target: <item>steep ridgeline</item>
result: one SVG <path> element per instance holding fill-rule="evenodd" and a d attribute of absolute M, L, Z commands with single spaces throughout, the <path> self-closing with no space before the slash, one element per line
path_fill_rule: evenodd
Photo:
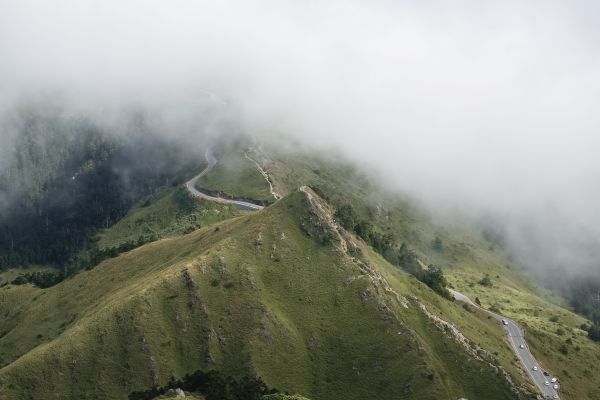
<path fill-rule="evenodd" d="M 258 376 L 270 387 L 316 399 L 509 399 L 528 398 L 521 377 L 504 372 L 497 357 L 476 346 L 475 334 L 502 343 L 502 333 L 490 322 L 445 299 L 414 278 L 388 263 L 357 237 L 335 224 L 332 207 L 310 189 L 304 188 L 255 213 L 238 216 L 179 237 L 156 241 L 118 256 L 45 290 L 26 285 L 0 287 L 0 313 L 3 317 L 0 335 L 0 399 L 126 399 L 129 393 L 167 384 L 171 377 L 179 378 L 194 371 L 217 369 L 227 376 Z M 448 320 L 459 321 L 467 328 L 460 332 Z"/>
<path fill-rule="evenodd" d="M 449 286 L 480 302 L 483 307 L 508 317 L 518 323 L 525 331 L 528 347 L 540 364 L 539 368 L 560 379 L 560 398 L 571 400 L 600 398 L 600 371 L 590 360 L 600 360 L 597 324 L 593 324 L 595 317 L 590 306 L 597 308 L 598 291 L 593 282 L 572 288 L 579 296 L 572 304 L 584 316 L 576 314 L 565 299 L 545 288 L 482 231 L 482 227 L 466 215 L 440 218 L 439 214 L 419 206 L 416 200 L 386 188 L 385 182 L 372 176 L 370 170 L 363 170 L 355 164 L 344 162 L 344 158 L 331 153 L 296 149 L 292 152 L 285 152 L 281 147 L 264 145 L 255 149 L 251 156 L 260 162 L 271 178 L 276 191 L 285 194 L 302 185 L 310 185 L 337 210 L 335 214 L 338 223 L 352 230 L 393 264 L 419 277 L 423 266 L 433 266 L 441 270 Z M 472 341 L 497 356 L 504 368 L 519 382 L 530 385 L 528 374 L 523 368 L 503 336 L 490 335 L 469 322 L 460 315 L 450 315 L 448 309 L 443 309 L 444 316 Z M 479 314 L 479 318 L 487 319 L 487 315 Z M 497 325 L 495 332 L 504 332 Z"/>

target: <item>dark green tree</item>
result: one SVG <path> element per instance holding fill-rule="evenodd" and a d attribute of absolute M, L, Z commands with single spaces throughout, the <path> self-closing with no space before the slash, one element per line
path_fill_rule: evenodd
<path fill-rule="evenodd" d="M 490 287 L 492 286 L 492 282 L 490 277 L 487 273 L 479 282 L 479 284 L 486 287 Z"/>
<path fill-rule="evenodd" d="M 432 242 L 432 248 L 436 251 L 440 252 L 444 250 L 444 246 L 442 241 L 440 237 L 436 236 L 434 240 Z"/>

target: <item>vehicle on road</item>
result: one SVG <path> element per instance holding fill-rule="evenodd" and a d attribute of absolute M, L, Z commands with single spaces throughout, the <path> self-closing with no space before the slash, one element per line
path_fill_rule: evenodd
<path fill-rule="evenodd" d="M 559 387 L 559 385 L 555 384 L 554 383 L 553 387 L 556 391 Z"/>
<path fill-rule="evenodd" d="M 551 389 L 550 382 L 546 381 L 552 378 L 546 373 L 549 378 L 541 378 L 536 371 L 545 372 L 539 366 L 530 364 L 531 361 L 536 362 L 535 358 L 530 352 L 525 341 L 523 339 L 525 333 L 515 321 L 502 317 L 495 313 L 482 309 L 490 314 L 489 318 L 494 317 L 496 321 L 500 321 L 505 328 L 504 330 L 509 336 L 511 343 L 511 348 L 521 361 L 521 365 L 525 368 L 530 368 L 537 373 L 529 373 L 532 381 L 539 390 L 543 394 L 545 399 L 554 398 L 559 400 L 559 396 Z M 475 304 L 468 299 L 469 298 L 457 291 L 450 289 L 455 299 L 462 302 L 471 305 Z"/>
<path fill-rule="evenodd" d="M 558 381 L 558 378 L 557 377 L 553 377 L 551 380 L 552 383 L 554 383 Z"/>
<path fill-rule="evenodd" d="M 547 371 L 543 371 L 543 373 L 545 376 L 549 376 L 550 375 Z"/>

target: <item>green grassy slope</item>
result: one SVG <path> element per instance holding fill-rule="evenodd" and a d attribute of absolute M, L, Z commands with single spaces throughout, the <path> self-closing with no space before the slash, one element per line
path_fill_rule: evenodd
<path fill-rule="evenodd" d="M 375 398 L 440 399 L 471 398 L 504 399 L 517 398 L 501 371 L 491 365 L 499 361 L 475 347 L 475 343 L 460 344 L 449 329 L 428 317 L 421 306 L 441 318 L 461 321 L 469 335 L 501 340 L 495 325 L 434 294 L 428 288 L 384 261 L 357 239 L 330 225 L 327 214 L 330 210 L 314 196 L 311 202 L 304 193 L 296 192 L 272 206 L 255 214 L 236 217 L 183 236 L 161 240 L 124 254 L 43 291 L 27 285 L 0 289 L 0 313 L 4 316 L 0 345 L 0 397 L 4 399 L 39 398 L 49 399 L 126 398 L 127 393 L 165 383 L 171 375 L 179 376 L 198 369 L 217 368 L 235 376 L 256 372 L 269 386 L 315 399 L 354 399 Z M 516 375 L 515 386 L 522 385 Z"/>
<path fill-rule="evenodd" d="M 256 200 L 272 202 L 274 199 L 270 192 L 268 183 L 257 169 L 253 162 L 245 158 L 243 152 L 228 152 L 219 158 L 217 164 L 209 173 L 198 180 L 196 187 L 208 190 L 222 192 L 232 197 L 237 198 Z"/>
<path fill-rule="evenodd" d="M 472 299 L 478 297 L 485 308 L 498 308 L 501 313 L 519 322 L 526 331 L 527 341 L 542 367 L 556 374 L 562 382 L 561 399 L 600 398 L 600 370 L 589 366 L 592 360 L 600 360 L 600 345 L 588 339 L 585 332 L 578 328 L 586 320 L 572 311 L 561 297 L 542 288 L 533 281 L 520 266 L 511 261 L 502 251 L 473 230 L 446 221 L 444 225 L 428 222 L 426 217 L 414 212 L 412 218 L 402 217 L 401 212 L 390 207 L 389 213 L 384 212 L 377 218 L 381 226 L 388 227 L 413 248 L 424 262 L 442 266 L 451 285 Z M 482 286 L 478 283 L 487 274 L 493 283 L 491 287 Z M 441 238 L 443 245 L 442 250 L 434 249 L 432 243 L 435 237 Z M 512 367 L 519 369 L 518 360 L 512 359 Z M 565 345 L 568 354 L 562 354 L 560 348 Z M 551 316 L 558 316 L 558 322 L 550 321 Z M 397 221 L 409 221 L 400 225 Z"/>
<path fill-rule="evenodd" d="M 140 202 L 122 219 L 114 225 L 98 234 L 98 245 L 101 249 L 120 245 L 129 241 L 136 241 L 141 237 L 151 237 L 162 238 L 175 236 L 188 233 L 202 226 L 224 220 L 237 214 L 236 209 L 231 206 L 214 202 L 198 201 L 190 197 L 184 187 L 171 187 L 158 192 L 153 196 Z"/>
<path fill-rule="evenodd" d="M 333 204 L 351 204 L 359 215 L 373 224 L 375 228 L 384 233 L 393 233 L 399 242 L 405 243 L 416 252 L 424 263 L 442 267 L 451 285 L 472 298 L 479 297 L 484 307 L 496 306 L 505 314 L 519 322 L 526 330 L 528 343 L 543 367 L 558 375 L 562 382 L 561 395 L 563 399 L 600 398 L 600 369 L 593 368 L 594 362 L 600 359 L 600 345 L 589 340 L 579 327 L 586 320 L 572 311 L 561 297 L 540 287 L 498 247 L 486 240 L 476 228 L 468 224 L 468 218 L 445 220 L 436 219 L 413 203 L 402 200 L 403 196 L 384 190 L 376 178 L 368 177 L 355 166 L 344 162 L 342 157 L 328 156 L 311 151 L 312 156 L 306 156 L 306 149 L 289 152 L 273 147 L 265 146 L 265 166 L 280 193 L 288 193 L 301 184 L 308 184 L 321 190 Z M 528 384 L 528 378 L 502 336 L 485 334 L 460 316 L 452 315 L 450 319 L 469 337 L 484 348 L 497 355 L 503 367 L 519 381 Z M 490 289 L 477 283 L 488 273 L 493 284 Z M 441 238 L 442 248 L 437 250 L 433 244 L 435 238 Z M 559 316 L 558 322 L 549 321 L 551 316 Z M 561 346 L 567 348 L 567 354 L 560 353 Z M 479 317 L 484 320 L 488 317 L 483 315 Z"/>

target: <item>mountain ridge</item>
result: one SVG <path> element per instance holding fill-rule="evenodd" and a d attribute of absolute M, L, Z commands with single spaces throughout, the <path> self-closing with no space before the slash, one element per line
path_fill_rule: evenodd
<path fill-rule="evenodd" d="M 398 371 L 399 354 L 390 359 L 384 348 L 404 347 L 419 336 L 405 342 L 402 338 L 411 336 L 392 334 L 387 326 L 407 303 L 387 294 L 385 278 L 376 271 L 382 266 L 356 264 L 336 242 L 334 236 L 322 235 L 324 222 L 313 207 L 323 201 L 315 194 L 305 189 L 289 195 L 274 205 L 258 213 L 236 217 L 178 238 L 164 239 L 131 251 L 48 289 L 46 293 L 67 291 L 65 287 L 83 285 L 82 291 L 103 287 L 109 282 L 117 286 L 103 294 L 106 299 L 78 311 L 84 314 L 62 333 L 48 343 L 36 346 L 0 370 L 0 381 L 21 382 L 35 398 L 37 394 L 85 397 L 105 391 L 119 398 L 127 393 L 114 389 L 115 381 L 135 390 L 165 382 L 169 375 L 166 371 L 181 375 L 192 370 L 191 363 L 209 368 L 213 364 L 235 375 L 254 368 L 269 385 L 315 398 L 347 396 L 358 398 L 374 391 L 373 383 L 351 396 L 340 382 L 358 379 L 349 371 L 343 372 L 340 356 L 353 358 L 351 348 L 358 349 L 372 361 L 349 361 L 369 376 L 391 369 Z M 434 378 L 442 371 L 449 372 L 444 362 L 431 360 L 431 372 L 415 376 L 415 367 L 434 354 L 416 349 L 406 352 L 400 358 L 412 366 L 410 385 L 397 383 L 384 390 L 390 393 L 418 393 L 422 384 L 440 393 L 476 389 L 460 388 L 451 380 Z M 107 365 L 107 354 L 89 355 L 90 347 L 103 348 L 100 343 L 117 343 L 121 350 L 109 349 L 113 359 L 121 359 L 122 365 L 138 365 L 125 379 L 105 370 L 98 378 L 88 363 Z M 297 320 L 304 315 L 304 323 L 322 313 L 333 319 L 332 309 L 338 306 L 345 310 L 343 318 L 335 317 L 335 323 L 317 322 L 347 336 L 348 343 L 339 343 L 316 326 L 307 334 Z M 190 359 L 190 351 L 162 350 L 158 325 L 170 340 L 177 339 L 175 347 L 204 349 Z M 30 374 L 22 375 L 23 368 L 48 374 L 58 380 L 42 389 Z M 322 364 L 309 358 L 312 352 L 340 364 L 332 370 L 314 367 Z M 176 295 L 178 305 L 168 320 L 157 310 L 168 306 L 168 297 Z M 234 267 L 240 248 L 255 253 Z M 3 384 L 3 394 L 7 399 L 19 398 L 18 392 Z M 178 332 L 178 321 L 187 321 L 191 338 Z M 372 335 L 377 331 L 386 332 L 381 344 L 371 343 Z M 363 330 L 354 318 L 367 321 L 364 327 L 378 325 L 382 328 Z M 288 350 L 282 353 L 280 345 L 270 349 L 271 340 L 287 344 Z M 62 374 L 51 373 L 40 362 L 55 366 Z M 123 271 L 123 265 L 145 265 L 136 275 L 132 266 Z M 225 304 L 209 293 L 216 291 L 228 299 Z M 310 237 L 301 227 L 302 223 L 315 229 Z M 399 332 L 411 332 L 405 323 L 398 322 Z M 312 289 L 298 282 L 307 279 L 317 286 Z M 312 383 L 311 375 L 332 379 Z M 334 263 L 324 271 L 307 265 L 327 266 L 330 260 Z M 344 275 L 351 270 L 357 271 L 358 280 Z M 303 242 L 309 251 L 291 250 Z M 413 307 L 422 323 L 430 320 Z M 317 289 L 324 279 L 329 289 L 324 291 Z M 447 345 L 461 355 L 460 344 Z M 357 315 L 345 305 L 348 301 L 359 311 Z M 309 264 L 297 254 L 310 254 Z M 169 261 L 156 262 L 157 253 L 165 253 L 160 258 Z M 297 274 L 295 281 L 286 276 L 293 271 Z M 276 270 L 286 264 L 286 275 Z M 230 329 L 226 328 L 228 319 L 235 320 Z M 155 295 L 165 291 L 171 293 L 160 298 Z M 260 297 L 253 296 L 253 284 L 257 289 Z M 500 379 L 498 388 L 509 386 Z M 74 393 L 64 393 L 64 387 L 73 389 Z M 304 266 L 299 271 L 289 265 Z M 286 364 L 296 366 L 287 372 Z M 122 335 L 133 335 L 134 341 Z M 256 264 L 249 259 L 263 260 Z M 362 248 L 370 257 L 370 250 Z M 247 227 L 235 233 L 240 226 Z"/>

